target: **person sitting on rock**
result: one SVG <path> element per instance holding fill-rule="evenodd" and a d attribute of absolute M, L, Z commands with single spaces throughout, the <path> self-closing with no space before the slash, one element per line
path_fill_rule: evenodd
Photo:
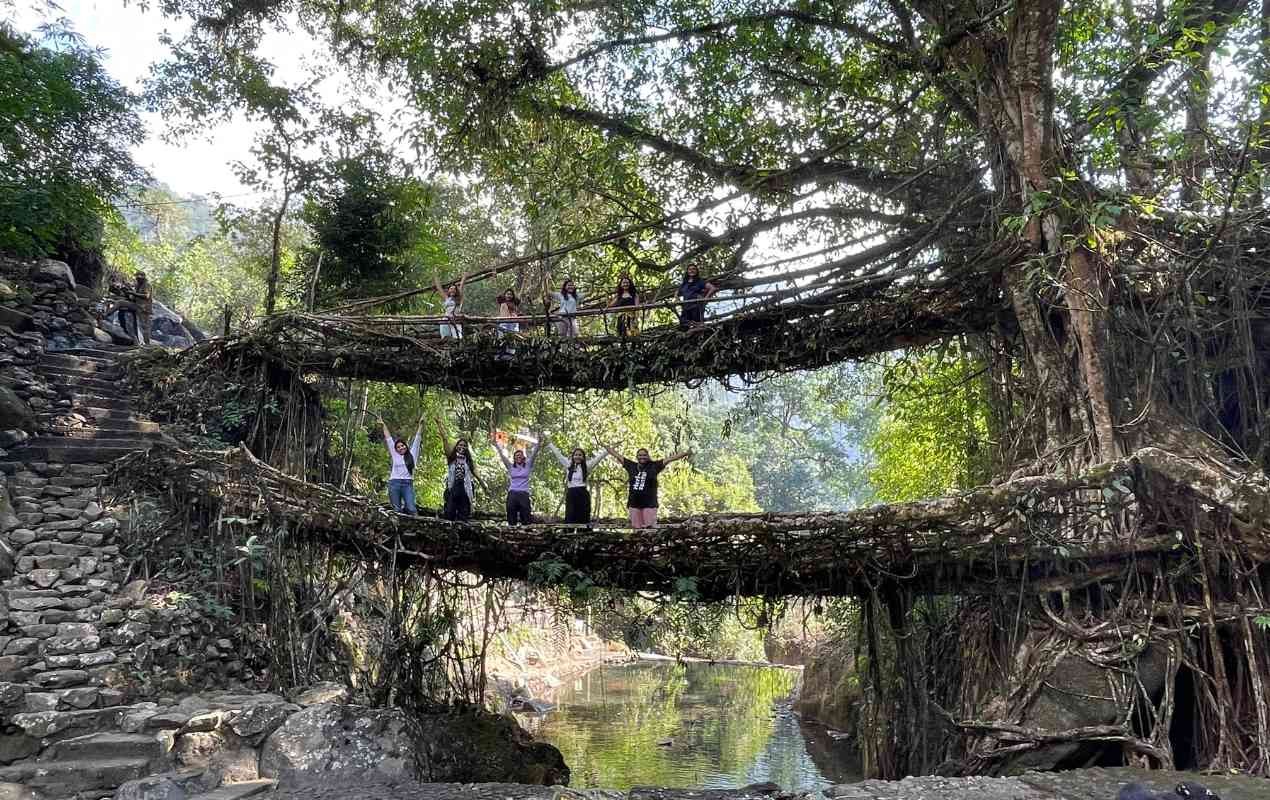
<path fill-rule="evenodd" d="M 116 311 L 129 311 L 134 315 L 135 325 L 132 335 L 136 344 L 150 344 L 151 318 L 153 307 L 153 293 L 145 273 L 138 271 L 135 276 L 135 285 L 133 289 L 123 288 L 125 298 L 112 304 L 103 312 L 102 317 L 106 318 Z"/>

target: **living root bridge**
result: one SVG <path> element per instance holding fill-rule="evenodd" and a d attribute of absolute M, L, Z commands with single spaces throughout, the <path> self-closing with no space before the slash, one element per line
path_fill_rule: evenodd
<path fill-rule="evenodd" d="M 601 525 L 592 530 L 554 524 L 511 527 L 487 522 L 454 523 L 432 516 L 406 517 L 362 498 L 292 478 L 260 462 L 245 450 L 191 452 L 160 447 L 122 459 L 115 470 L 117 484 L 137 490 L 170 493 L 215 515 L 251 518 L 262 536 L 319 544 L 364 560 L 456 570 L 541 583 L 600 586 L 716 600 L 736 595 L 769 597 L 868 595 L 887 585 L 919 594 L 1008 594 L 1029 586 L 1035 590 L 1071 588 L 1143 572 L 1150 575 L 1192 556 L 1207 524 L 1185 532 L 1159 522 L 1177 502 L 1199 502 L 1225 531 L 1236 530 L 1247 557 L 1264 564 L 1270 548 L 1266 533 L 1270 496 L 1264 481 L 1236 483 L 1209 467 L 1195 465 L 1153 448 L 1097 467 L 1077 478 L 1028 477 L 938 500 L 870 507 L 843 513 L 721 514 L 669 520 L 655 529 L 633 530 Z"/>
<path fill-rule="evenodd" d="M 278 364 L 296 372 L 440 387 L 476 395 L 515 395 L 539 390 L 624 389 L 641 384 L 691 381 L 735 375 L 749 376 L 819 367 L 900 348 L 921 346 L 960 333 L 988 330 L 999 320 L 1003 309 L 991 275 L 975 275 L 965 283 L 929 288 L 909 287 L 897 297 L 875 293 L 864 297 L 781 304 L 765 310 L 746 311 L 687 332 L 669 326 L 645 331 L 643 335 L 625 339 L 611 336 L 563 338 L 536 330 L 499 339 L 486 329 L 460 340 L 439 338 L 436 317 L 366 317 L 295 313 L 274 315 L 241 337 L 211 341 L 193 349 L 189 356 L 198 361 L 207 348 L 223 348 L 227 357 L 237 354 Z"/>

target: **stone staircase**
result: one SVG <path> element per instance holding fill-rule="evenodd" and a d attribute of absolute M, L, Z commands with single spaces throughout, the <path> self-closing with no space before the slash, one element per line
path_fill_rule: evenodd
<path fill-rule="evenodd" d="M 137 414 L 123 389 L 117 359 L 121 348 L 104 346 L 45 353 L 36 371 L 57 390 L 58 400 L 40 416 L 40 433 L 0 464 L 6 475 L 19 526 L 4 537 L 14 552 L 14 572 L 0 587 L 0 797 L 95 798 L 112 796 L 118 786 L 192 763 L 173 754 L 174 743 L 199 712 L 198 705 L 163 707 L 153 703 L 128 703 L 138 677 L 159 653 L 204 646 L 178 619 L 143 604 L 144 582 L 120 586 L 125 577 L 115 534 L 121 522 L 99 503 L 97 487 L 112 460 L 156 443 L 163 435 L 158 424 Z M 162 785 L 183 785 L 181 797 L 233 800 L 267 790 L 274 782 L 251 780 L 217 788 L 225 776 L 189 768 Z M 6 794 L 5 784 L 18 784 L 38 794 Z"/>
<path fill-rule="evenodd" d="M 29 441 L 20 456 L 27 462 L 39 462 L 81 464 L 106 463 L 135 450 L 147 448 L 163 436 L 158 424 L 135 414 L 131 401 L 121 389 L 122 373 L 117 362 L 118 353 L 128 348 L 108 345 L 44 353 L 38 371 L 59 394 L 57 407 L 40 417 L 42 433 Z"/>

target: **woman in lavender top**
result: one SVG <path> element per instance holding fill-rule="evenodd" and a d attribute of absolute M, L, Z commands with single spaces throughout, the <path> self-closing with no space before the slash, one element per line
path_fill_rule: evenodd
<path fill-rule="evenodd" d="M 529 479 L 540 445 L 541 436 L 526 440 L 533 443 L 528 455 L 521 449 L 515 450 L 510 461 L 501 445 L 497 434 L 490 433 L 496 451 L 508 472 L 509 478 L 509 486 L 506 503 L 508 525 L 531 524 L 531 504 L 529 488 Z"/>

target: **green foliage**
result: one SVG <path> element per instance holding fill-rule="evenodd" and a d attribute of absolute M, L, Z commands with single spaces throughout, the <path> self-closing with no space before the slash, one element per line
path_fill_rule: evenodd
<path fill-rule="evenodd" d="M 200 198 L 184 198 L 159 185 L 134 191 L 127 202 L 120 205 L 124 215 L 112 215 L 106 229 L 105 252 L 111 267 L 128 276 L 143 270 L 151 280 L 157 298 L 208 333 L 221 332 L 225 307 L 232 311 L 232 326 L 241 329 L 262 311 L 271 253 L 274 208 L 269 204 L 252 210 L 223 206 L 213 209 Z M 284 280 L 301 281 L 299 255 L 306 233 L 296 220 L 287 216 L 282 225 L 280 269 Z"/>
<path fill-rule="evenodd" d="M 877 462 L 870 474 L 879 498 L 888 502 L 912 500 L 940 495 L 955 489 L 967 488 L 986 479 L 992 449 L 988 439 L 988 407 L 980 363 L 956 347 L 906 354 L 887 365 L 883 383 L 888 401 L 877 430 L 867 444 Z"/>
<path fill-rule="evenodd" d="M 317 298 L 319 307 L 354 297 L 372 296 L 430 284 L 433 275 L 442 272 L 448 258 L 431 230 L 432 193 L 427 185 L 404 174 L 404 166 L 390 154 L 376 147 L 327 165 L 331 177 L 315 186 L 309 193 L 302 216 L 313 232 L 313 247 L 321 256 Z M 309 271 L 317 269 L 317 254 L 308 253 Z"/>
<path fill-rule="evenodd" d="M 101 218 L 108 210 L 110 201 L 143 175 L 128 151 L 144 137 L 134 98 L 105 72 L 98 55 L 65 27 L 44 27 L 42 39 L 21 34 L 0 22 L 0 140 L 0 251 L 28 257 L 53 255 L 63 252 L 96 252 L 101 248 Z"/>

